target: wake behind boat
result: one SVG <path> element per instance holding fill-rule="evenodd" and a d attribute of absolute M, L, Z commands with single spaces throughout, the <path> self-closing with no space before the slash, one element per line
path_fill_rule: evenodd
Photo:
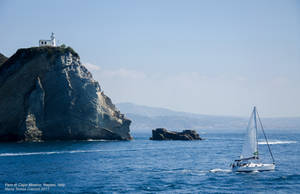
<path fill-rule="evenodd" d="M 275 168 L 275 161 L 268 142 L 266 135 L 264 131 L 263 126 L 258 113 L 256 109 L 256 107 L 254 107 L 253 111 L 250 118 L 247 129 L 247 132 L 241 155 L 240 154 L 240 159 L 235 160 L 233 164 L 230 166 L 232 166 L 232 170 L 236 172 L 246 172 L 261 171 L 265 171 L 274 170 Z M 258 149 L 257 132 L 258 128 L 257 123 L 257 117 L 259 122 L 259 123 L 267 144 L 269 152 L 273 162 L 272 164 L 265 164 L 261 162 L 260 161 Z"/>

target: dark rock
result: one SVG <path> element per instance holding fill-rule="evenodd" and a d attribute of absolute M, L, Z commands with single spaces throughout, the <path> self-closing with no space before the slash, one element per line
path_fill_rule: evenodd
<path fill-rule="evenodd" d="M 152 138 L 151 136 L 150 140 L 201 140 L 203 139 L 199 136 L 195 130 L 184 130 L 181 132 L 179 132 L 169 131 L 164 128 L 159 128 L 152 130 Z"/>
<path fill-rule="evenodd" d="M 98 139 L 117 140 L 130 140 L 129 128 L 131 121 L 127 119 L 116 108 L 109 97 L 104 94 L 97 81 L 93 79 L 91 74 L 81 63 L 78 55 L 72 48 L 52 47 L 34 47 L 36 48 L 20 49 L 10 58 L 0 66 L 0 141 L 15 141 L 72 140 Z"/>
<path fill-rule="evenodd" d="M 8 58 L 1 53 L 0 54 L 0 68 L 1 66 Z"/>

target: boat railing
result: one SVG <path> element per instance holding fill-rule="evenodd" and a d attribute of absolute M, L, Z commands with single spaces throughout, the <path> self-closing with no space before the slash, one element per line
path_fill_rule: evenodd
<path fill-rule="evenodd" d="M 252 156 L 254 157 L 244 158 L 243 158 L 235 160 L 237 162 L 248 160 L 254 160 L 252 159 L 256 160 L 260 158 L 256 156 Z"/>

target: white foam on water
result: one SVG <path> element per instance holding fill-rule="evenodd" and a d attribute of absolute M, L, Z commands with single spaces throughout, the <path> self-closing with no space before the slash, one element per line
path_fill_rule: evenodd
<path fill-rule="evenodd" d="M 21 156 L 38 155 L 47 155 L 56 154 L 73 153 L 78 153 L 87 152 L 91 152 L 93 151 L 85 150 L 77 150 L 75 151 L 62 151 L 46 152 L 27 152 L 23 153 L 25 152 L 15 153 L 2 153 L 1 152 L 0 157 L 17 156 Z"/>
<path fill-rule="evenodd" d="M 25 152 L 15 153 L 2 153 L 1 152 L 0 157 L 19 156 L 23 156 L 36 155 L 43 155 L 60 154 L 66 154 L 81 153 L 98 152 L 104 152 L 109 150 L 74 150 L 72 151 L 61 151 L 45 152 L 27 152 L 23 153 Z"/>
<path fill-rule="evenodd" d="M 197 171 L 194 171 L 190 174 L 197 175 L 206 175 L 207 173 L 207 171 L 201 170 Z"/>
<path fill-rule="evenodd" d="M 101 152 L 112 152 L 129 151 L 144 150 L 146 149 L 143 148 L 139 149 L 125 149 L 107 150 L 78 150 L 62 151 L 58 151 L 40 152 L 28 152 L 10 153 L 0 153 L 0 157 L 20 156 L 38 155 L 44 155 L 61 154 L 66 154 L 83 153 Z"/>
<path fill-rule="evenodd" d="M 35 155 L 41 155 L 56 154 L 61 152 L 36 152 L 28 153 L 24 153 L 20 152 L 22 153 L 2 153 L 1 152 L 0 157 L 13 156 L 20 156 Z"/>
<path fill-rule="evenodd" d="M 109 140 L 97 139 L 90 139 L 86 140 L 82 140 L 85 141 L 92 142 L 97 141 L 95 142 L 99 141 L 102 142 L 111 141 L 113 140 Z"/>
<path fill-rule="evenodd" d="M 208 171 L 202 170 L 186 169 L 178 170 L 174 169 L 176 170 L 168 170 L 163 172 L 165 173 L 176 174 L 180 173 L 181 174 L 188 174 L 195 175 L 200 176 L 198 175 L 203 175 L 207 174 Z"/>
<path fill-rule="evenodd" d="M 288 144 L 297 143 L 297 141 L 288 141 L 276 140 L 272 140 L 267 142 L 270 144 Z M 266 145 L 267 144 L 266 141 L 261 141 L 257 143 L 260 145 Z"/>
<path fill-rule="evenodd" d="M 215 168 L 217 169 L 212 169 L 208 171 L 212 173 L 223 172 L 232 172 L 232 170 L 230 169 L 225 169 Z"/>

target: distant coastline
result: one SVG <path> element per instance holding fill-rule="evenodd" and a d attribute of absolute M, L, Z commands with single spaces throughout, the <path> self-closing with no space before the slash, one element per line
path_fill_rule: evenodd
<path fill-rule="evenodd" d="M 158 127 L 164 127 L 170 129 L 170 130 L 175 129 L 183 130 L 184 129 L 193 129 L 202 131 L 206 131 L 239 132 L 244 132 L 245 127 L 248 121 L 247 117 L 222 116 L 204 115 L 191 113 L 181 112 L 176 111 L 164 108 L 151 107 L 147 106 L 137 105 L 133 103 L 117 103 L 116 105 L 118 109 L 125 114 L 128 118 L 132 120 L 131 129 L 132 133 L 151 133 L 151 130 Z M 289 131 L 300 131 L 300 117 L 288 117 L 284 118 L 282 117 L 278 118 L 274 117 L 275 118 L 262 118 L 265 125 L 266 130 L 276 131 L 280 130 Z"/>

